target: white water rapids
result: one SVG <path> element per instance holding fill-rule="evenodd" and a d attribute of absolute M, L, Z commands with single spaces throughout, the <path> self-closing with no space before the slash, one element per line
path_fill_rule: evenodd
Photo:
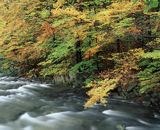
<path fill-rule="evenodd" d="M 63 91 L 63 87 L 46 84 L 42 84 L 12 77 L 1 77 L 0 80 L 0 130 L 160 130 L 160 114 L 154 113 L 148 108 L 132 103 L 122 100 L 114 99 L 110 101 L 107 107 L 96 105 L 89 109 L 84 109 L 83 106 L 85 99 L 70 92 Z"/>

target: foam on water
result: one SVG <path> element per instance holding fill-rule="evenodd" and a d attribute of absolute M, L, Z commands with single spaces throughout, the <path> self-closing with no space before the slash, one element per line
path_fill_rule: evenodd
<path fill-rule="evenodd" d="M 35 82 L 26 81 L 25 79 L 20 79 L 12 77 L 1 77 L 0 80 L 0 130 L 117 130 L 121 129 L 132 130 L 160 130 L 160 120 L 158 114 L 153 114 L 153 117 L 150 118 L 151 112 L 147 110 L 142 107 L 124 100 L 120 100 L 114 99 L 108 105 L 108 107 L 104 107 L 97 105 L 89 109 L 84 109 L 83 107 L 84 99 L 81 97 L 79 97 L 71 92 L 61 91 L 58 94 L 56 90 L 62 86 L 57 87 L 57 88 L 52 85 L 48 84 L 43 84 Z M 134 107 L 137 107 L 136 111 L 135 111 Z"/>
<path fill-rule="evenodd" d="M 111 116 L 114 116 L 126 118 L 135 118 L 133 117 L 128 113 L 123 112 L 119 111 L 111 110 L 106 110 L 101 113 Z"/>

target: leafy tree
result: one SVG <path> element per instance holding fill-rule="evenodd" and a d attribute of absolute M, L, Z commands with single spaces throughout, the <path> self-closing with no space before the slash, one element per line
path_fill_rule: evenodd
<path fill-rule="evenodd" d="M 159 13 L 159 7 L 160 5 L 158 0 L 148 0 L 132 2 L 131 1 L 105 0 L 22 0 L 0 1 L 0 11 L 2 15 L 0 17 L 0 41 L 1 67 L 1 71 L 8 73 L 7 70 L 12 73 L 30 78 L 34 77 L 53 78 L 57 76 L 70 76 L 78 78 L 82 77 L 84 85 L 89 88 L 88 94 L 90 98 L 86 104 L 87 107 L 97 102 L 105 103 L 105 98 L 109 96 L 110 92 L 120 86 L 126 93 L 132 83 L 139 83 L 140 92 L 144 94 L 153 91 L 154 93 L 158 92 L 159 78 L 157 76 L 159 73 L 159 38 L 160 34 Z M 141 66 L 137 66 L 139 62 Z M 137 87 L 132 89 L 137 89 Z"/>

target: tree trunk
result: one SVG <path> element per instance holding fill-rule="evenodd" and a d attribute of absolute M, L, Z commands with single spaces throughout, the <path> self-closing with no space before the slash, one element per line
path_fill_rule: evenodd
<path fill-rule="evenodd" d="M 81 41 L 79 39 L 76 43 L 76 47 L 75 45 L 76 49 L 76 63 L 78 63 L 82 61 L 82 57 L 81 46 Z"/>

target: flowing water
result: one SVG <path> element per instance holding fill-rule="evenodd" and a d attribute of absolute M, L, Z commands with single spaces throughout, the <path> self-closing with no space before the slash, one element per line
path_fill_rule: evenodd
<path fill-rule="evenodd" d="M 85 99 L 70 92 L 63 91 L 62 87 L 57 87 L 52 85 L 46 84 L 42 84 L 34 82 L 30 82 L 23 79 L 18 79 L 10 77 L 2 77 L 0 80 L 0 130 L 160 130 L 160 115 L 153 112 L 148 108 L 138 105 L 132 102 L 124 101 L 126 100 L 114 99 L 110 100 L 107 107 L 103 107 L 99 105 L 96 105 L 89 109 L 84 109 L 83 106 Z"/>

